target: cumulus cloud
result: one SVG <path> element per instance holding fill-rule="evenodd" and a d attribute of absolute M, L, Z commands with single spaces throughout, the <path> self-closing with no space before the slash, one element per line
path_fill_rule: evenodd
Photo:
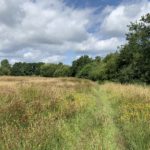
<path fill-rule="evenodd" d="M 44 1 L 38 0 L 34 2 L 29 0 L 28 1 L 18 0 L 1 0 L 0 5 L 0 50 L 4 53 L 16 53 L 25 49 L 41 49 L 42 53 L 45 50 L 50 52 L 54 50 L 56 54 L 67 49 L 60 49 L 64 46 L 65 42 L 82 42 L 88 38 L 88 33 L 86 29 L 87 23 L 88 25 L 90 14 L 93 12 L 89 9 L 79 10 L 67 7 L 62 1 L 58 0 L 46 0 Z M 23 52 L 26 54 L 23 54 L 25 58 L 30 57 L 31 59 L 31 52 Z M 60 47 L 59 51 L 56 50 Z"/>
<path fill-rule="evenodd" d="M 42 62 L 49 63 L 58 63 L 64 61 L 65 57 L 66 56 L 52 55 L 54 56 L 47 57 L 43 59 L 42 58 Z"/>
<path fill-rule="evenodd" d="M 117 6 L 107 6 L 102 10 L 98 13 L 96 8 L 75 8 L 67 6 L 63 0 L 0 0 L 0 54 L 1 58 L 9 58 L 10 62 L 21 61 L 26 61 L 30 62 L 33 61 L 56 62 L 63 61 L 66 59 L 65 55 L 66 51 L 73 50 L 71 51 L 77 52 L 77 55 L 84 52 L 101 54 L 101 52 L 110 52 L 117 49 L 117 47 L 125 42 L 124 34 L 127 30 L 126 25 L 130 23 L 130 21 L 136 20 L 146 13 L 150 10 L 150 2 L 146 1 L 146 0 L 139 3 L 125 4 L 121 4 Z M 90 31 L 90 30 L 96 28 L 96 30 Z M 97 12 L 95 15 L 95 11 Z"/>
<path fill-rule="evenodd" d="M 133 22 L 139 20 L 141 17 L 142 16 L 149 12 L 150 12 L 150 2 L 148 1 L 140 1 L 142 2 L 122 4 L 116 7 L 109 9 L 108 13 L 105 17 L 101 25 L 101 31 L 106 34 L 113 36 L 124 36 L 124 35 L 127 31 L 127 24 L 128 26 L 130 22 Z M 105 10 L 105 12 L 107 11 L 109 7 Z"/>
<path fill-rule="evenodd" d="M 75 10 L 63 5 L 63 3 L 59 2 L 59 4 L 57 0 L 55 2 L 51 0 L 50 1 L 46 1 L 42 2 L 43 1 L 38 1 L 35 3 L 28 3 L 24 4 L 24 11 L 26 12 L 26 16 L 23 21 L 22 24 L 23 28 L 27 29 L 30 32 L 29 37 L 32 42 L 40 42 L 44 44 L 61 44 L 65 41 L 81 41 L 87 38 L 86 26 L 89 20 L 88 21 L 88 16 L 90 12 L 90 10 L 83 10 L 85 11 L 79 10 Z"/>
<path fill-rule="evenodd" d="M 1 26 L 3 24 L 7 26 L 13 26 L 17 24 L 18 23 L 20 23 L 24 15 L 22 8 L 21 10 L 23 0 L 1 0 L 0 3 L 0 22 Z"/>
<path fill-rule="evenodd" d="M 82 43 L 77 44 L 76 46 L 76 50 L 79 51 L 89 51 L 89 52 L 91 51 L 99 53 L 102 51 L 106 51 L 109 52 L 115 50 L 116 50 L 117 46 L 122 45 L 124 43 L 124 39 L 120 39 L 116 37 L 109 38 L 104 40 L 99 40 L 96 38 L 92 36 L 90 36 L 92 37 Z"/>

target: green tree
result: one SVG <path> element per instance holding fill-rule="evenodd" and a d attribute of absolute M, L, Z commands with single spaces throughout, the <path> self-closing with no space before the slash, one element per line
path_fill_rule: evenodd
<path fill-rule="evenodd" d="M 76 76 L 84 66 L 92 62 L 93 60 L 93 59 L 86 55 L 82 56 L 78 59 L 74 61 L 73 61 L 71 69 L 71 74 L 72 76 Z"/>
<path fill-rule="evenodd" d="M 54 74 L 58 67 L 58 65 L 56 64 L 45 64 L 41 66 L 41 73 L 40 71 L 41 76 L 48 77 L 54 77 Z"/>
<path fill-rule="evenodd" d="M 120 75 L 122 75 L 122 72 L 126 72 L 124 71 L 127 70 L 129 76 L 129 70 L 131 71 L 132 69 L 132 80 L 141 80 L 139 81 L 150 83 L 150 14 L 147 14 L 141 18 L 140 22 L 131 23 L 128 27 L 129 27 L 129 33 L 126 34 L 128 43 L 124 46 L 121 49 L 119 58 L 117 63 L 118 65 L 118 70 L 120 70 Z M 125 69 L 126 68 L 127 68 L 129 69 Z"/>
<path fill-rule="evenodd" d="M 99 63 L 93 67 L 92 68 L 90 72 L 89 77 L 90 79 L 96 81 L 96 80 L 101 81 L 107 80 L 106 67 L 106 63 L 102 62 L 100 63 Z"/>
<path fill-rule="evenodd" d="M 25 76 L 25 72 L 24 63 L 20 62 L 15 63 L 12 67 L 11 71 L 11 75 L 18 76 Z"/>
<path fill-rule="evenodd" d="M 100 56 L 96 56 L 94 61 L 99 63 L 103 60 L 102 59 Z"/>
<path fill-rule="evenodd" d="M 70 67 L 66 65 L 61 64 L 60 63 L 54 73 L 54 76 L 57 77 L 68 77 L 70 74 Z"/>
<path fill-rule="evenodd" d="M 92 71 L 92 67 L 93 69 L 95 65 L 93 64 L 95 63 L 90 63 L 86 65 L 78 72 L 77 77 L 81 78 L 90 79 L 90 72 Z"/>
<path fill-rule="evenodd" d="M 27 76 L 40 75 L 40 71 L 41 67 L 44 63 L 39 62 L 41 63 L 27 63 L 23 62 L 25 63 L 19 62 L 17 63 L 16 63 L 12 66 L 11 71 L 11 75 L 20 76 Z"/>
<path fill-rule="evenodd" d="M 1 61 L 0 71 L 0 75 L 10 75 L 11 71 L 11 65 L 10 65 L 8 60 L 6 59 L 5 59 Z"/>
<path fill-rule="evenodd" d="M 34 75 L 38 75 L 39 77 L 41 70 L 41 66 L 45 64 L 42 62 L 38 62 L 40 63 L 33 63 L 33 68 L 34 72 L 33 70 L 34 74 Z"/>
<path fill-rule="evenodd" d="M 116 53 L 112 53 L 107 55 L 104 59 L 103 61 L 105 64 L 105 68 L 106 66 L 105 71 L 105 72 L 107 76 L 107 80 L 116 81 L 118 76 L 117 71 L 118 67 L 117 63 L 119 55 L 117 51 Z"/>
<path fill-rule="evenodd" d="M 118 78 L 121 83 L 132 82 L 136 81 L 135 80 L 134 77 L 134 73 L 133 69 L 131 65 L 130 65 L 126 67 L 125 67 L 120 70 L 120 73 L 119 78 Z"/>

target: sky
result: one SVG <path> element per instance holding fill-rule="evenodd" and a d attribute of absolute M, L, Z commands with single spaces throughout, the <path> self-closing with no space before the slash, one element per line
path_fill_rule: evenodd
<path fill-rule="evenodd" d="M 125 35 L 128 31 L 127 25 L 138 20 L 147 13 L 150 13 L 150 0 L 80 0 L 0 0 L 0 60 L 4 59 L 8 59 L 12 64 L 19 61 L 24 62 L 34 62 L 57 63 L 62 62 L 66 64 L 70 64 L 73 60 L 78 58 L 83 55 L 88 55 L 91 57 L 99 56 L 103 57 L 107 54 L 116 51 L 118 47 L 126 43 L 126 39 Z"/>

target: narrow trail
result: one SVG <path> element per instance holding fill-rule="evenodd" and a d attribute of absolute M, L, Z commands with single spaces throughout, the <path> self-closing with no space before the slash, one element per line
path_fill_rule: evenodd
<path fill-rule="evenodd" d="M 102 128 L 103 134 L 102 132 L 103 140 L 103 144 L 102 149 L 105 150 L 123 150 L 125 149 L 123 145 L 122 144 L 121 139 L 121 135 L 120 137 L 119 131 L 114 122 L 113 116 L 114 118 L 114 113 L 115 113 L 111 105 L 111 103 L 107 94 L 107 93 L 100 89 L 94 89 L 94 93 L 97 99 L 97 104 L 101 110 L 101 117 L 103 124 L 103 130 Z"/>

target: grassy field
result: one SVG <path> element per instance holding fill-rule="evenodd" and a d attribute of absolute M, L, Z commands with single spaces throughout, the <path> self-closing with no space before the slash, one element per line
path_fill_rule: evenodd
<path fill-rule="evenodd" d="M 124 85 L 112 83 L 107 83 L 100 85 L 96 83 L 86 80 L 71 78 L 49 78 L 27 77 L 1 77 L 0 80 L 0 150 L 150 150 L 150 88 L 137 85 Z"/>

